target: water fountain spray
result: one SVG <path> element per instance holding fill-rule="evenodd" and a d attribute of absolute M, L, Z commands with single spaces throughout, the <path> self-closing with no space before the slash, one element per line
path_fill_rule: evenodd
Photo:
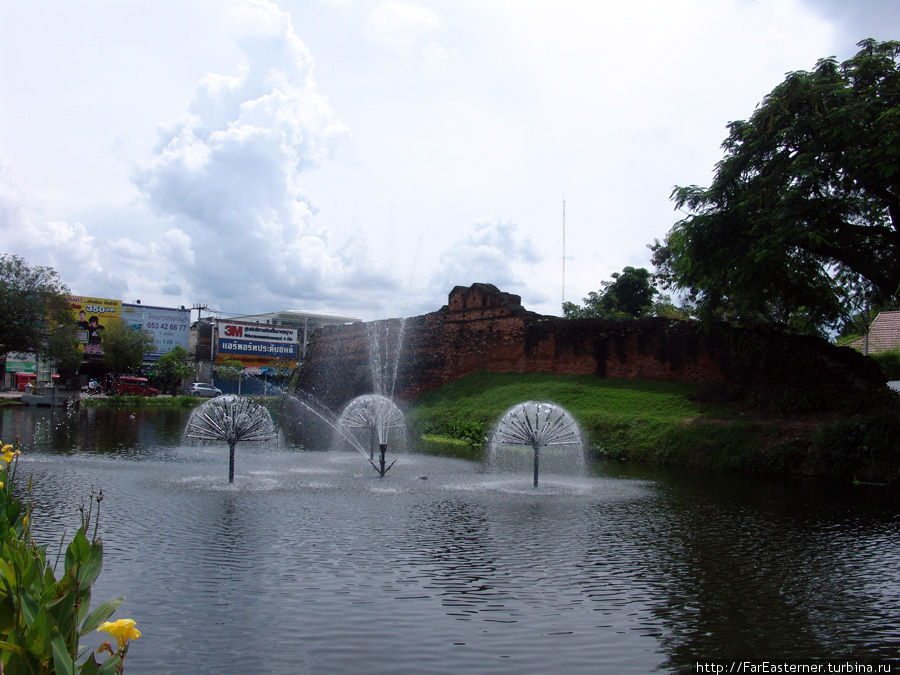
<path fill-rule="evenodd" d="M 343 437 L 353 436 L 356 441 L 368 440 L 368 461 L 379 473 L 382 478 L 397 460 L 386 465 L 386 453 L 391 434 L 400 435 L 405 429 L 405 421 L 402 411 L 387 397 L 376 394 L 367 394 L 353 399 L 345 408 L 338 421 L 338 426 Z M 374 463 L 376 446 L 380 455 L 380 466 Z"/>
<path fill-rule="evenodd" d="M 277 433 L 268 410 L 245 396 L 224 395 L 209 400 L 193 411 L 188 423 L 187 437 L 198 440 L 227 442 L 229 446 L 229 484 L 234 482 L 234 468 L 235 448 L 237 441 L 267 441 L 276 437 Z"/>
<path fill-rule="evenodd" d="M 533 450 L 533 485 L 538 488 L 541 454 L 541 449 L 549 447 L 565 450 L 572 449 L 578 460 L 583 461 L 581 434 L 577 424 L 570 414 L 563 408 L 553 403 L 528 401 L 514 406 L 503 415 L 494 430 L 490 442 L 493 455 L 501 446 L 530 446 Z"/>

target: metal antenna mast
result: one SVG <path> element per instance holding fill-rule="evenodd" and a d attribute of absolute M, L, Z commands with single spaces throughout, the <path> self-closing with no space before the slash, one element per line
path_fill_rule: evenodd
<path fill-rule="evenodd" d="M 562 302 L 564 305 L 566 296 L 565 291 L 565 279 L 566 247 L 566 216 L 565 212 L 566 202 L 565 197 L 563 197 L 562 206 Z"/>

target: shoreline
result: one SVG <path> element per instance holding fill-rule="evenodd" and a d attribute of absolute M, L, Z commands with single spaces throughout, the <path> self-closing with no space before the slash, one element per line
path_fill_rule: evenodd
<path fill-rule="evenodd" d="M 811 411 L 779 415 L 749 409 L 739 404 L 701 403 L 683 386 L 654 381 L 609 380 L 579 376 L 523 376 L 480 373 L 463 379 L 405 406 L 408 429 L 422 452 L 481 460 L 492 425 L 512 403 L 531 398 L 549 399 L 569 408 L 587 436 L 586 452 L 595 457 L 622 462 L 757 475 L 824 479 L 899 487 L 900 483 L 900 405 L 853 411 Z M 208 399 L 163 395 L 156 397 L 88 397 L 80 402 L 86 407 L 130 408 L 193 407 Z M 0 392 L 0 406 L 26 406 L 19 391 Z M 891 391 L 900 391 L 900 380 L 889 383 Z"/>

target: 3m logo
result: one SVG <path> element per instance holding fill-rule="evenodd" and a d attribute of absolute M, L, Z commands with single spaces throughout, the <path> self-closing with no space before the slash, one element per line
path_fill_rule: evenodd
<path fill-rule="evenodd" d="M 243 326 L 226 325 L 224 330 L 224 334 L 229 337 L 238 338 L 243 337 Z"/>

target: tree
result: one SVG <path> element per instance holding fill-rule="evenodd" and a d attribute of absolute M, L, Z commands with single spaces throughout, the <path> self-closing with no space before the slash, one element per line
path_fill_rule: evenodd
<path fill-rule="evenodd" d="M 283 387 L 291 375 L 297 363 L 295 359 L 283 357 L 277 357 L 272 360 L 269 371 L 278 386 Z"/>
<path fill-rule="evenodd" d="M 231 382 L 238 381 L 238 392 L 240 395 L 241 383 L 241 378 L 244 368 L 243 363 L 236 359 L 226 359 L 218 363 L 217 368 L 217 373 L 221 378 Z"/>
<path fill-rule="evenodd" d="M 622 273 L 612 273 L 613 281 L 602 281 L 600 293 L 592 291 L 584 299 L 584 307 L 570 302 L 563 303 L 563 310 L 565 318 L 638 318 L 653 315 L 653 298 L 658 292 L 652 283 L 653 276 L 644 268 L 635 268 L 628 266 L 623 269 Z"/>
<path fill-rule="evenodd" d="M 154 350 L 154 340 L 152 335 L 144 329 L 130 326 L 120 319 L 112 319 L 107 322 L 103 335 L 103 361 L 113 372 L 117 379 L 120 373 L 138 369 L 142 364 L 144 354 Z"/>
<path fill-rule="evenodd" d="M 67 321 L 60 322 L 49 334 L 47 345 L 47 355 L 54 360 L 57 373 L 63 376 L 64 382 L 74 377 L 78 372 L 81 365 L 83 356 L 76 333 L 77 322 L 71 318 Z"/>
<path fill-rule="evenodd" d="M 711 187 L 676 187 L 671 195 L 678 209 L 687 209 L 688 215 L 674 225 L 663 242 L 650 247 L 663 287 L 685 289 L 705 317 L 763 320 L 781 323 L 800 331 L 820 332 L 867 304 L 897 299 L 900 289 L 900 43 L 865 40 L 855 56 L 839 65 L 834 58 L 821 59 L 812 72 L 793 72 L 766 97 L 748 121 L 730 122 L 724 158 L 718 163 Z"/>
<path fill-rule="evenodd" d="M 8 351 L 33 352 L 53 358 L 55 349 L 64 347 L 68 336 L 74 340 L 75 326 L 67 296 L 69 291 L 52 268 L 43 266 L 31 267 L 20 257 L 8 254 L 0 254 L 0 353 L 4 361 Z M 66 356 L 64 348 L 62 356 Z"/>
<path fill-rule="evenodd" d="M 189 356 L 187 351 L 179 345 L 169 352 L 161 356 L 156 364 L 157 373 L 160 380 L 167 388 L 170 391 L 174 391 L 177 382 L 184 379 L 193 377 L 196 371 L 195 367 L 189 362 Z"/>

